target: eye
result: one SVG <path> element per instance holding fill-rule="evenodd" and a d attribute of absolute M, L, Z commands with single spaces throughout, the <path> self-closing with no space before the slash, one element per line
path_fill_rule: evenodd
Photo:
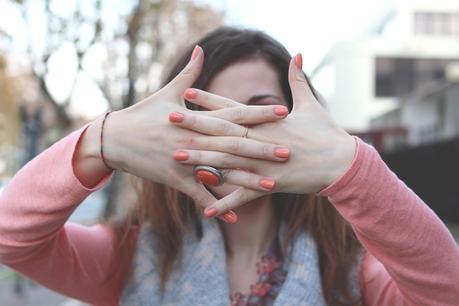
<path fill-rule="evenodd" d="M 271 98 L 264 98 L 256 100 L 251 102 L 250 105 L 278 105 L 283 103 L 279 100 L 274 98 L 269 97 Z"/>

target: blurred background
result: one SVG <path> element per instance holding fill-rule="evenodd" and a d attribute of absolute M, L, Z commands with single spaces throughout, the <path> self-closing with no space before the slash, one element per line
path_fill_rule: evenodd
<path fill-rule="evenodd" d="M 162 73 L 181 49 L 220 25 L 232 25 L 265 31 L 283 43 L 292 54 L 303 52 L 304 69 L 326 102 L 327 108 L 338 124 L 376 147 L 392 170 L 436 212 L 459 241 L 459 2 L 455 0 L 347 0 L 298 1 L 224 0 L 85 0 L 81 1 L 21 0 L 14 1 L 0 0 L 0 192 L 20 167 L 60 138 L 107 111 L 127 107 L 158 89 Z M 28 280 L 0 265 L 0 302 L 2 306 L 25 305 L 76 306 L 82 304 L 54 293 Z M 122 174 L 117 174 L 106 188 L 91 195 L 73 214 L 71 221 L 89 224 L 108 218 L 135 199 Z"/>

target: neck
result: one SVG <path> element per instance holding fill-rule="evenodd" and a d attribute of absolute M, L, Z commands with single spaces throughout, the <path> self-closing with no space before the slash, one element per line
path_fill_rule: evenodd
<path fill-rule="evenodd" d="M 227 255 L 230 259 L 235 257 L 250 261 L 257 260 L 268 252 L 277 233 L 279 224 L 274 214 L 269 195 L 242 206 L 235 211 L 238 216 L 238 222 L 235 224 L 228 224 L 222 223 L 222 228 L 226 243 L 228 253 Z"/>

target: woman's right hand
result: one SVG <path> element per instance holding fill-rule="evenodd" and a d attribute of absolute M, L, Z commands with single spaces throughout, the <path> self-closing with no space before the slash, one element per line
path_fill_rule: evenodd
<path fill-rule="evenodd" d="M 178 163 L 174 159 L 180 159 L 181 152 L 176 150 L 193 146 L 193 142 L 209 141 L 213 131 L 200 130 L 199 132 L 183 129 L 174 125 L 168 121 L 180 120 L 181 114 L 191 113 L 185 107 L 183 92 L 192 85 L 199 75 L 205 55 L 198 45 L 193 52 L 191 60 L 181 73 L 162 89 L 140 102 L 128 108 L 113 112 L 107 117 L 104 128 L 104 157 L 109 166 L 152 181 L 170 186 L 183 192 L 192 198 L 199 205 L 204 208 L 218 201 L 200 182 L 196 181 L 192 170 L 192 166 Z M 229 147 L 228 153 L 234 143 L 242 144 L 248 149 L 244 157 L 260 158 L 282 162 L 286 160 L 275 156 L 276 145 L 258 142 L 244 138 L 246 130 L 242 125 L 254 124 L 282 119 L 286 115 L 276 115 L 276 106 L 263 106 L 248 110 L 244 108 L 230 108 L 213 112 L 203 112 L 213 127 L 217 124 L 224 131 L 233 136 L 223 140 L 222 148 Z M 85 177 L 94 177 L 94 171 L 98 168 L 100 178 L 109 171 L 103 164 L 99 156 L 100 147 L 99 140 L 102 118 L 91 124 L 83 137 L 78 154 L 74 164 L 76 174 L 84 182 Z M 234 169 L 225 180 L 231 183 L 259 190 L 266 190 L 259 184 L 262 179 L 270 179 L 250 172 Z M 263 148 L 264 155 L 260 156 L 260 151 L 256 148 Z M 89 166 L 88 160 L 92 160 L 93 166 Z M 86 171 L 93 171 L 93 175 L 88 175 Z M 170 113 L 175 114 L 168 119 Z M 237 121 L 238 125 L 229 121 Z"/>

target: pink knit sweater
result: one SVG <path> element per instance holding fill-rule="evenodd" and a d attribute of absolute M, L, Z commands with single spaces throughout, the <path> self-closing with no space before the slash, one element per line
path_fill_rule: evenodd
<path fill-rule="evenodd" d="M 106 184 L 110 177 L 109 175 L 93 188 L 83 186 L 73 172 L 72 159 L 79 139 L 83 132 L 84 127 L 59 141 L 21 169 L 0 196 L 0 261 L 50 288 L 61 293 L 88 303 L 98 305 L 117 305 L 126 275 L 117 271 L 123 271 L 130 263 L 120 259 L 113 247 L 113 233 L 109 227 L 102 224 L 89 227 L 66 222 L 73 211 L 89 194 Z M 459 250 L 451 234 L 429 207 L 388 169 L 374 148 L 358 140 L 357 153 L 350 169 L 332 185 L 321 191 L 320 195 L 327 196 L 339 212 L 349 221 L 366 250 L 361 273 L 361 288 L 366 306 L 425 305 L 459 306 Z M 133 229 L 130 239 L 135 243 L 137 232 Z"/>

